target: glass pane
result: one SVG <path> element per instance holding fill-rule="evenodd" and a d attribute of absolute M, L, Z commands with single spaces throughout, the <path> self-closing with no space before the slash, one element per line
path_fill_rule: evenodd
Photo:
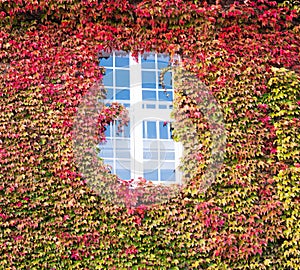
<path fill-rule="evenodd" d="M 130 100 L 130 94 L 129 89 L 124 89 L 122 90 L 116 90 L 116 99 L 119 100 Z"/>
<path fill-rule="evenodd" d="M 175 160 L 175 152 L 165 152 L 165 159 L 168 160 Z"/>
<path fill-rule="evenodd" d="M 108 125 L 104 128 L 106 128 L 106 131 L 104 133 L 106 137 L 111 137 L 111 127 L 112 126 Z"/>
<path fill-rule="evenodd" d="M 145 88 L 154 88 L 155 90 L 156 86 L 156 72 L 150 71 L 142 71 L 142 87 Z"/>
<path fill-rule="evenodd" d="M 115 71 L 116 73 L 116 86 L 119 87 L 129 87 L 130 85 L 129 78 L 130 80 L 129 75 L 129 71 L 127 70 L 117 70 Z"/>
<path fill-rule="evenodd" d="M 151 138 L 152 139 L 156 138 L 156 122 L 152 121 L 148 121 L 147 124 L 147 138 Z"/>
<path fill-rule="evenodd" d="M 158 179 L 158 170 L 145 170 L 144 173 L 144 177 L 146 180 L 153 181 L 157 181 Z"/>
<path fill-rule="evenodd" d="M 130 170 L 126 169 L 118 169 L 117 168 L 116 173 L 119 177 L 120 178 L 123 180 L 130 180 L 131 178 Z"/>
<path fill-rule="evenodd" d="M 164 78 L 163 81 L 165 85 L 165 88 L 168 89 L 172 89 L 172 76 L 171 72 L 167 72 L 164 74 Z M 159 88 L 162 89 L 162 85 L 160 83 L 160 77 L 158 77 L 159 79 Z M 159 72 L 158 76 L 160 76 L 161 72 Z"/>
<path fill-rule="evenodd" d="M 122 55 L 118 56 L 115 57 L 115 63 L 116 67 L 129 67 L 129 58 L 128 53 L 127 55 L 123 55 L 122 57 Z"/>
<path fill-rule="evenodd" d="M 168 137 L 169 131 L 169 126 L 168 124 L 164 125 L 164 124 L 165 123 L 160 121 L 159 123 L 159 127 L 160 139 L 166 139 L 170 138 Z"/>
<path fill-rule="evenodd" d="M 142 99 L 145 100 L 156 100 L 156 91 L 152 91 L 144 90 L 142 92 Z"/>
<path fill-rule="evenodd" d="M 161 181 L 175 181 L 175 174 L 174 170 L 168 169 L 162 169 L 160 172 Z"/>
<path fill-rule="evenodd" d="M 124 137 L 129 138 L 130 136 L 130 121 L 127 126 L 123 126 L 123 130 L 125 131 L 123 131 Z"/>
<path fill-rule="evenodd" d="M 164 54 L 158 54 L 157 60 L 158 62 L 158 69 L 166 68 L 168 65 L 169 59 L 170 59 L 168 55 Z"/>
<path fill-rule="evenodd" d="M 102 148 L 100 153 L 100 157 L 107 158 L 113 158 L 113 148 Z"/>
<path fill-rule="evenodd" d="M 131 178 L 130 171 L 130 160 L 118 160 L 116 163 L 116 173 L 121 179 L 128 180 Z"/>
<path fill-rule="evenodd" d="M 128 158 L 126 159 L 130 158 L 130 149 L 126 149 L 126 148 L 124 149 L 118 149 L 116 152 L 116 158 Z"/>
<path fill-rule="evenodd" d="M 107 59 L 104 58 L 100 59 L 100 61 L 99 65 L 101 66 L 108 67 L 112 67 L 113 65 L 113 57 L 111 56 Z"/>
<path fill-rule="evenodd" d="M 151 151 L 150 152 L 148 148 L 146 151 L 144 149 L 143 158 L 146 160 L 158 160 L 158 152 Z"/>
<path fill-rule="evenodd" d="M 143 54 L 141 58 L 142 58 L 141 62 L 142 66 L 142 69 L 155 69 L 155 55 L 153 54 Z"/>
<path fill-rule="evenodd" d="M 156 107 L 156 105 L 154 104 L 146 104 L 146 108 L 149 109 L 155 109 Z"/>
<path fill-rule="evenodd" d="M 110 88 L 105 89 L 107 90 L 106 99 L 111 100 L 115 99 L 114 98 L 113 90 L 114 89 Z"/>
<path fill-rule="evenodd" d="M 167 92 L 163 91 L 160 91 L 158 92 L 159 100 L 168 101 L 173 101 L 173 95 L 172 91 L 165 91 Z"/>
<path fill-rule="evenodd" d="M 108 69 L 107 68 L 106 73 L 103 78 L 103 82 L 104 86 L 113 86 L 113 71 L 112 69 Z"/>
<path fill-rule="evenodd" d="M 160 152 L 160 160 L 162 161 L 166 160 L 171 161 L 175 160 L 175 152 L 173 151 L 166 151 L 164 150 Z"/>
<path fill-rule="evenodd" d="M 105 164 L 106 164 L 111 167 L 112 171 L 110 172 L 114 173 L 113 162 L 113 160 L 109 160 L 105 159 Z"/>

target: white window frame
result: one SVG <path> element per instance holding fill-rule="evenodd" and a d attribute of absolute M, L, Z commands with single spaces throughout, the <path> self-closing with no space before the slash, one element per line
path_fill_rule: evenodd
<path fill-rule="evenodd" d="M 179 165 L 183 149 L 181 143 L 173 141 L 172 139 L 160 139 L 159 123 L 163 114 L 163 120 L 169 123 L 173 120 L 169 117 L 173 106 L 173 101 L 159 101 L 158 99 L 159 91 L 163 91 L 165 90 L 159 87 L 159 78 L 158 74 L 160 70 L 158 67 L 158 55 L 155 53 L 155 69 L 147 69 L 147 71 L 156 71 L 156 89 L 150 89 L 156 91 L 156 100 L 151 100 L 147 101 L 142 99 L 142 57 L 144 56 L 139 55 L 137 63 L 130 53 L 129 56 L 129 74 L 130 78 L 129 82 L 130 96 L 130 100 L 115 100 L 115 94 L 112 100 L 106 100 L 106 103 L 114 101 L 125 104 L 130 103 L 129 112 L 130 121 L 131 133 L 129 138 L 130 146 L 130 160 L 131 164 L 130 169 L 131 179 L 137 179 L 140 177 L 144 177 L 145 161 L 144 156 L 144 141 L 149 140 L 157 141 L 158 146 L 163 142 L 173 142 L 174 145 L 175 159 L 166 162 L 164 159 L 164 163 L 174 162 L 174 167 L 175 181 L 163 181 L 160 179 L 161 171 L 160 165 L 158 168 L 158 180 L 152 181 L 153 183 L 168 184 L 181 183 L 182 173 L 176 169 Z M 147 121 L 156 121 L 156 139 L 143 139 L 143 115 L 139 115 L 141 111 L 145 113 Z M 116 144 L 115 144 L 119 137 L 113 136 L 112 140 L 114 144 L 113 155 L 112 159 L 103 157 L 104 161 L 113 161 L 112 173 L 116 173 L 116 162 L 123 160 L 116 157 Z M 123 69 L 120 67 L 116 67 L 115 62 L 116 52 L 113 52 L 111 56 L 113 59 L 113 66 L 108 68 L 113 69 L 113 74 L 115 74 L 115 70 Z M 108 88 L 113 88 L 114 93 L 116 93 L 116 76 L 113 76 L 113 86 L 104 86 Z M 161 106 L 166 106 L 168 109 L 159 109 Z M 160 148 L 158 148 L 158 157 L 160 157 Z M 169 88 L 168 91 L 173 91 L 173 97 L 174 95 L 174 90 Z M 158 159 L 158 164 L 161 164 L 162 160 Z M 156 107 L 154 108 L 149 108 L 149 105 Z M 133 110 L 138 110 L 138 114 Z M 115 125 L 110 125 L 115 129 Z M 101 148 L 105 148 L 104 144 Z M 149 181 L 153 179 L 145 179 Z M 108 141 L 111 138 L 107 138 Z"/>

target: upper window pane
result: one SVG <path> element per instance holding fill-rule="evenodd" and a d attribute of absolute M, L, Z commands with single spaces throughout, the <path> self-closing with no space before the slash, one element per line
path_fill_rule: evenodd
<path fill-rule="evenodd" d="M 166 68 L 168 65 L 170 58 L 168 55 L 164 54 L 158 54 L 157 59 L 158 65 L 158 69 Z"/>
<path fill-rule="evenodd" d="M 108 67 L 112 67 L 113 65 L 113 57 L 110 56 L 109 58 L 105 59 L 106 58 L 101 58 L 100 61 L 100 66 Z"/>
<path fill-rule="evenodd" d="M 129 67 L 129 55 L 127 54 L 125 55 L 119 55 L 115 57 L 115 63 L 116 67 Z"/>
<path fill-rule="evenodd" d="M 146 53 L 142 55 L 141 59 L 142 59 L 141 61 L 142 69 L 155 69 L 155 55 L 153 54 L 148 54 Z"/>

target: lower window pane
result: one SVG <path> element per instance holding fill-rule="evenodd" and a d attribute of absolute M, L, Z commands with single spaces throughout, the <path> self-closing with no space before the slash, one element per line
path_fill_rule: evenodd
<path fill-rule="evenodd" d="M 142 93 L 142 99 L 145 100 L 156 100 L 156 91 L 147 90 L 143 90 Z"/>
<path fill-rule="evenodd" d="M 122 180 L 130 180 L 131 176 L 130 175 L 130 170 L 124 169 L 118 169 L 117 168 L 116 173 Z"/>
<path fill-rule="evenodd" d="M 144 173 L 144 178 L 149 181 L 157 181 L 158 179 L 158 170 L 145 170 Z"/>
<path fill-rule="evenodd" d="M 162 169 L 161 172 L 161 181 L 175 181 L 175 174 L 174 170 L 166 169 Z"/>

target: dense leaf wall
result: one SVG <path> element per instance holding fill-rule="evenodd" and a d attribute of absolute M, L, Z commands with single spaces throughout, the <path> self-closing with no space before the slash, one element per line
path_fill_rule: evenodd
<path fill-rule="evenodd" d="M 125 1 L 74 1 L 8 1 L 0 2 L 0 35 L 0 166 L 0 268 L 15 269 L 213 269 L 299 269 L 299 163 L 299 46 L 299 14 L 291 9 L 280 7 L 274 2 L 263 0 L 222 6 L 208 4 L 203 1 L 146 1 L 136 4 Z M 203 158 L 193 159 L 197 171 L 182 193 L 167 203 L 150 208 L 139 207 L 134 209 L 113 205 L 100 197 L 86 185 L 74 160 L 72 137 L 73 119 L 84 94 L 102 77 L 102 70 L 98 66 L 97 52 L 104 49 L 110 50 L 117 49 L 130 50 L 136 55 L 143 50 L 181 54 L 186 69 L 196 73 L 200 81 L 208 87 L 222 108 L 226 129 L 227 141 L 224 164 L 215 181 L 204 193 L 201 189 L 201 178 L 208 164 L 209 145 L 209 126 L 192 98 L 178 91 L 176 102 L 177 109 L 191 120 L 197 129 L 199 141 L 205 142 L 202 150 L 194 155 Z M 182 131 L 178 128 L 177 133 L 179 137 Z"/>

